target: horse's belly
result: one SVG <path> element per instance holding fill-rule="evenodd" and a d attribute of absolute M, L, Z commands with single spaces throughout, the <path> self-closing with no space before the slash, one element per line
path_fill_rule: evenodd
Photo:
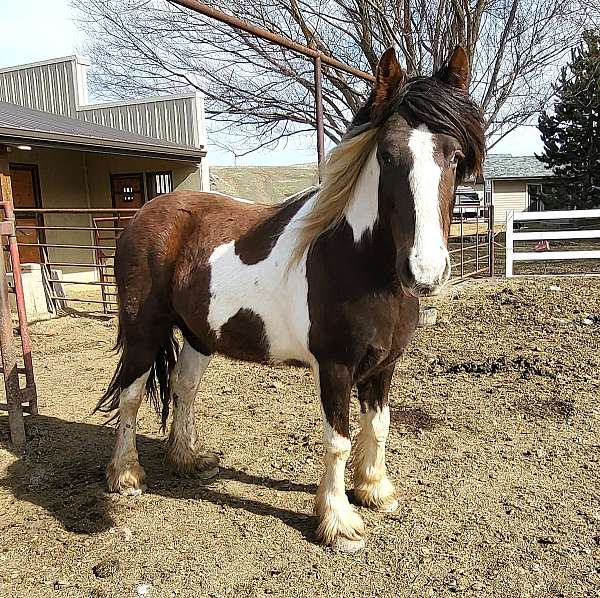
<path fill-rule="evenodd" d="M 235 253 L 233 241 L 217 248 L 211 257 L 210 296 L 208 323 L 217 338 L 217 350 L 231 356 L 252 361 L 281 362 L 292 360 L 311 363 L 311 356 L 308 345 L 309 320 L 307 298 L 308 290 L 304 267 L 296 268 L 285 274 L 286 261 L 274 252 L 266 259 L 251 265 L 244 264 Z"/>

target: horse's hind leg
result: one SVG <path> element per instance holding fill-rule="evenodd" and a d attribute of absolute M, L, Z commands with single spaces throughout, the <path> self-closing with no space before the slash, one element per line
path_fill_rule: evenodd
<path fill-rule="evenodd" d="M 138 495 L 144 490 L 145 473 L 139 463 L 136 445 L 136 421 L 138 410 L 146 391 L 150 374 L 157 359 L 165 360 L 161 353 L 161 347 L 168 346 L 171 341 L 171 329 L 168 322 L 155 319 L 143 327 L 140 320 L 132 321 L 121 314 L 120 331 L 119 335 L 122 348 L 121 358 L 114 377 L 99 406 L 103 410 L 107 411 L 118 408 L 119 422 L 116 439 L 111 460 L 107 467 L 106 474 L 109 490 L 128 495 Z"/>
<path fill-rule="evenodd" d="M 138 460 L 138 455 L 136 447 L 136 423 L 137 413 L 144 395 L 146 382 L 150 373 L 149 369 L 121 391 L 119 397 L 119 422 L 116 439 L 111 460 L 107 468 L 106 473 L 109 491 L 118 492 L 128 495 L 139 495 L 144 489 L 145 473 Z"/>
<path fill-rule="evenodd" d="M 197 351 L 186 341 L 171 375 L 170 380 L 170 391 L 173 408 L 173 416 L 167 448 L 168 456 L 178 473 L 207 479 L 212 477 L 218 473 L 218 457 L 214 454 L 202 451 L 195 424 L 194 402 L 201 379 L 211 359 L 211 355 L 205 355 Z"/>
<path fill-rule="evenodd" d="M 357 501 L 362 505 L 384 511 L 393 511 L 397 508 L 398 504 L 394 487 L 387 475 L 385 460 L 385 445 L 388 435 L 390 422 L 388 396 L 391 379 L 394 371 L 394 365 L 377 374 L 358 385 L 358 393 L 361 409 L 360 423 L 361 428 L 356 440 L 355 453 L 353 457 L 354 471 L 354 494 Z"/>

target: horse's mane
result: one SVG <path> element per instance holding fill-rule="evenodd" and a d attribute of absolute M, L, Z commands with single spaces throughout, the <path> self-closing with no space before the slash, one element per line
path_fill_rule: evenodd
<path fill-rule="evenodd" d="M 365 104 L 357 113 L 342 140 L 329 154 L 321 172 L 322 183 L 312 210 L 302 219 L 298 241 L 293 252 L 291 263 L 298 263 L 307 249 L 323 234 L 335 228 L 341 221 L 361 171 L 377 142 L 377 135 L 382 124 L 395 112 L 403 108 L 403 113 L 416 123 L 425 123 L 432 132 L 451 135 L 461 143 L 465 156 L 457 170 L 457 181 L 463 180 L 472 174 L 480 174 L 485 152 L 485 143 L 483 117 L 481 112 L 466 92 L 441 82 L 431 77 L 418 77 L 410 80 L 399 89 L 375 122 L 370 119 L 374 98 L 374 91 Z"/>

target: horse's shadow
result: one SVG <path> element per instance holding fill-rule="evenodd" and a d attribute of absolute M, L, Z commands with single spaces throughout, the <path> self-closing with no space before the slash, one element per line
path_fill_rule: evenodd
<path fill-rule="evenodd" d="M 110 452 L 114 439 L 113 430 L 106 426 L 72 422 L 40 415 L 27 420 L 28 443 L 23 454 L 15 453 L 8 439 L 8 423 L 6 417 L 0 417 L 0 446 L 18 456 L 0 479 L 0 487 L 9 490 L 16 499 L 39 505 L 61 523 L 66 530 L 76 533 L 93 534 L 104 532 L 116 525 L 112 513 L 115 496 L 107 493 L 104 478 L 104 467 L 110 457 Z M 300 532 L 306 539 L 314 541 L 314 524 L 311 517 L 259 501 L 233 495 L 219 488 L 219 480 L 234 480 L 240 483 L 286 491 L 316 493 L 315 484 L 301 484 L 257 475 L 231 468 L 223 467 L 218 477 L 211 483 L 206 484 L 191 480 L 183 480 L 172 473 L 165 461 L 163 441 L 138 434 L 138 449 L 149 479 L 148 493 L 173 498 L 192 498 L 244 510 L 260 516 L 273 516 Z"/>

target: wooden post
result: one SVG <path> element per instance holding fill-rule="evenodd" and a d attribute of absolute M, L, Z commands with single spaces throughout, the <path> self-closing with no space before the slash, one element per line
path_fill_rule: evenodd
<path fill-rule="evenodd" d="M 5 265 L 4 252 L 2 249 L 0 257 L 0 345 L 5 385 L 10 433 L 13 444 L 18 447 L 24 446 L 26 440 L 21 399 L 21 391 L 18 377 L 17 362 L 14 346 L 13 330 L 10 307 L 8 285 Z"/>
<path fill-rule="evenodd" d="M 7 147 L 0 144 L 0 199 L 1 203 L 0 218 L 2 222 L 2 247 L 0 259 L 0 345 L 7 403 L 4 407 L 8 411 L 9 425 L 12 443 L 17 447 L 23 446 L 26 441 L 23 413 L 24 394 L 20 385 L 19 374 L 13 329 L 4 247 L 4 242 L 6 238 L 10 256 L 16 295 L 16 300 L 25 365 L 28 393 L 29 413 L 37 413 L 37 405 L 31 358 L 31 348 L 25 311 L 21 273 L 16 236 L 12 197 L 12 190 Z"/>
<path fill-rule="evenodd" d="M 493 204 L 490 204 L 488 210 L 489 243 L 489 273 L 490 277 L 495 277 L 495 231 L 494 212 L 494 208 Z"/>
<path fill-rule="evenodd" d="M 18 370 L 14 342 L 13 327 L 10 306 L 10 300 L 3 246 L 0 252 L 0 346 L 4 376 L 8 415 L 11 439 L 16 448 L 24 445 L 26 441 Z M 10 176 L 8 172 L 8 153 L 6 147 L 0 145 L 0 200 L 10 203 L 12 199 L 10 181 Z M 4 215 L 4 209 L 0 214 Z"/>

